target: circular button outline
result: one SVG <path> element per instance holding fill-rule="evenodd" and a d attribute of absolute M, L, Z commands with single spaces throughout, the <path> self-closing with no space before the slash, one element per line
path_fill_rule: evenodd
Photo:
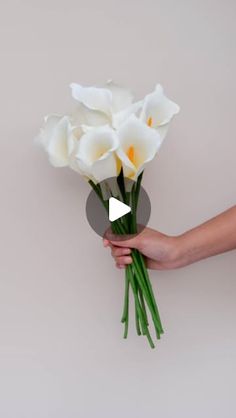
<path fill-rule="evenodd" d="M 95 233 L 103 238 L 107 230 L 111 230 L 111 225 L 117 221 L 110 222 L 108 217 L 109 197 L 113 197 L 119 200 L 123 203 L 128 204 L 121 198 L 122 194 L 117 187 L 117 177 L 110 177 L 95 185 L 96 191 L 92 188 L 86 200 L 86 216 L 88 223 Z M 131 235 L 139 235 L 147 225 L 151 214 L 151 202 L 147 193 L 141 184 L 140 189 L 136 215 L 137 231 Z M 138 182 L 127 178 L 123 178 L 127 189 L 131 190 L 132 186 Z M 128 213 L 128 214 L 121 217 L 122 221 L 120 221 L 130 225 L 132 215 Z M 127 234 L 119 235 L 119 241 L 129 239 L 130 231 L 127 238 Z M 106 208 L 98 196 L 98 193 L 106 199 Z M 119 195 L 116 194 L 118 190 Z M 133 209 L 131 207 L 131 214 Z"/>

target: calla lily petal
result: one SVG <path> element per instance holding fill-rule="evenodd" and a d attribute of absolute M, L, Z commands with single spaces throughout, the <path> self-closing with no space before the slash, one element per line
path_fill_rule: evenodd
<path fill-rule="evenodd" d="M 38 141 L 43 147 L 48 154 L 51 164 L 56 167 L 63 167 L 68 166 L 70 154 L 71 154 L 75 145 L 74 140 L 72 133 L 72 127 L 68 116 L 49 115 L 45 119 L 45 125 L 41 130 L 38 139 Z"/>
<path fill-rule="evenodd" d="M 158 132 L 160 136 L 161 140 L 161 142 L 162 142 L 167 134 L 169 127 L 170 124 L 169 123 L 161 126 L 157 126 L 159 127 L 156 129 Z"/>
<path fill-rule="evenodd" d="M 109 115 L 111 114 L 112 106 L 112 94 L 110 90 L 105 88 L 91 87 L 84 87 L 80 85 L 72 82 L 70 86 L 72 90 L 72 97 L 90 109 L 99 111 Z"/>
<path fill-rule="evenodd" d="M 138 116 L 142 108 L 143 102 L 144 101 L 140 100 L 132 104 L 128 107 L 112 115 L 112 126 L 115 128 L 113 129 L 117 129 L 133 114 L 137 116 Z"/>
<path fill-rule="evenodd" d="M 57 114 L 51 114 L 44 117 L 44 126 L 41 128 L 39 133 L 35 140 L 37 144 L 41 145 L 45 150 L 53 134 L 55 127 L 59 122 L 62 118 L 62 116 Z"/>
<path fill-rule="evenodd" d="M 79 102 L 75 109 L 71 115 L 71 120 L 73 125 L 76 126 L 80 126 L 85 125 L 93 127 L 105 125 L 110 124 L 110 118 L 104 113 L 100 111 L 92 110 L 80 103 Z"/>
<path fill-rule="evenodd" d="M 130 90 L 127 89 L 119 86 L 115 84 L 112 80 L 109 80 L 106 85 L 106 87 L 112 94 L 112 113 L 116 113 L 128 107 L 132 104 L 133 100 L 133 95 Z"/>

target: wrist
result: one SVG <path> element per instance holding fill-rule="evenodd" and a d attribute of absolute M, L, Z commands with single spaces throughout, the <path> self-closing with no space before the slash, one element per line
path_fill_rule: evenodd
<path fill-rule="evenodd" d="M 196 230 L 194 229 L 182 234 L 176 237 L 177 241 L 176 247 L 177 259 L 177 267 L 183 267 L 193 263 L 203 258 L 205 258 L 204 253 L 204 246 L 202 242 L 202 236 L 200 240 Z"/>
<path fill-rule="evenodd" d="M 182 235 L 171 237 L 169 237 L 170 241 L 170 258 L 171 268 L 174 268 L 172 269 L 183 267 L 191 263 L 190 259 L 189 258 L 189 252 L 188 245 L 189 245 L 187 237 L 183 234 L 180 234 Z"/>

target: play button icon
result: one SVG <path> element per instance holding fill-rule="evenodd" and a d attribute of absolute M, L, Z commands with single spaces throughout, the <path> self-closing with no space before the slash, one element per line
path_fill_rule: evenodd
<path fill-rule="evenodd" d="M 124 222 L 130 226 L 132 216 L 129 214 L 133 215 L 130 202 L 124 202 L 121 195 L 117 194 L 117 177 L 113 178 L 109 178 L 96 185 L 96 188 L 91 190 L 88 196 L 86 204 L 86 210 L 87 220 L 90 226 L 99 236 L 103 237 L 107 229 L 117 220 Z M 141 186 L 139 194 L 139 198 L 136 213 L 136 219 L 138 226 L 138 232 L 139 234 L 148 223 L 151 211 L 151 205 L 150 200 L 144 188 Z M 125 179 L 127 186 L 128 184 L 130 189 L 137 184 L 134 181 L 129 179 Z M 97 196 L 102 192 L 105 204 L 101 202 L 101 199 Z M 127 239 L 125 236 L 120 239 Z"/>
<path fill-rule="evenodd" d="M 120 218 L 130 212 L 131 212 L 131 208 L 130 207 L 119 200 L 113 197 L 110 197 L 109 200 L 109 221 L 113 222 L 114 221 Z"/>

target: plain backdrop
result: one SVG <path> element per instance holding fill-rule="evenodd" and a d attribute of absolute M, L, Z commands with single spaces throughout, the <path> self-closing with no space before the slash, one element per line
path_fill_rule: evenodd
<path fill-rule="evenodd" d="M 162 82 L 167 95 L 181 105 L 181 112 L 175 119 L 159 155 L 145 173 L 144 184 L 152 202 L 152 213 L 149 225 L 165 233 L 176 235 L 195 226 L 236 203 L 235 72 L 236 3 L 232 0 L 99 0 L 41 0 L 2 0 L 0 8 L 0 116 L 1 223 L 0 334 L 0 416 L 6 418 L 141 418 L 150 416 L 165 418 L 230 418 L 236 415 L 235 387 L 236 357 L 235 317 L 236 313 L 236 257 L 233 251 L 175 271 L 151 272 L 151 278 L 166 332 L 154 351 L 150 349 L 145 338 L 137 337 L 132 319 L 128 341 L 122 338 L 123 328 L 120 322 L 124 291 L 123 272 L 115 269 L 108 251 L 104 250 L 100 238 L 90 229 L 85 216 L 85 204 L 90 188 L 78 175 L 66 169 L 55 169 L 49 165 L 45 154 L 35 146 L 33 140 L 42 124 L 44 115 L 52 112 L 64 113 L 71 109 L 69 82 L 78 82 L 85 85 L 101 84 L 110 78 L 134 91 L 137 98 L 151 91 L 157 82 Z"/>

